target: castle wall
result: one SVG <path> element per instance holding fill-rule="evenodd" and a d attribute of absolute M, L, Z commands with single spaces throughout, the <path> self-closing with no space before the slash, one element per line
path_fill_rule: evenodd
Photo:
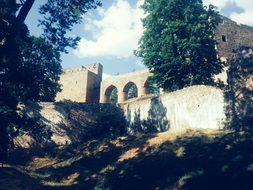
<path fill-rule="evenodd" d="M 103 71 L 102 65 L 98 64 L 93 64 L 86 67 L 83 66 L 64 70 L 63 73 L 60 78 L 60 83 L 62 86 L 62 91 L 60 92 L 56 95 L 56 101 L 69 100 L 76 102 L 99 102 L 99 92 L 100 86 L 102 79 L 102 69 Z"/>
<path fill-rule="evenodd" d="M 138 71 L 121 75 L 115 76 L 110 77 L 103 81 L 102 81 L 101 85 L 100 94 L 100 102 L 103 103 L 108 103 L 108 96 L 106 93 L 107 90 L 112 86 L 116 87 L 118 91 L 118 99 L 119 103 L 120 103 L 124 102 L 127 98 L 126 97 L 127 92 L 124 91 L 125 87 L 130 83 L 132 83 L 136 85 L 138 90 L 138 97 L 142 97 L 142 96 L 146 95 L 146 90 L 145 90 L 148 78 L 151 74 L 148 70 L 141 70 L 143 71 Z"/>
<path fill-rule="evenodd" d="M 222 21 L 218 26 L 215 32 L 215 38 L 218 44 L 217 43 L 217 48 L 219 56 L 220 57 L 231 58 L 233 51 L 237 49 L 241 46 L 253 46 L 253 27 L 248 26 L 244 25 L 239 25 L 235 22 L 227 18 L 222 16 Z"/>
<path fill-rule="evenodd" d="M 150 74 L 148 70 L 140 71 L 112 77 L 107 79 L 101 83 L 102 79 L 102 74 L 103 70 L 102 65 L 98 64 L 94 64 L 84 67 L 79 67 L 65 70 L 61 77 L 60 82 L 62 86 L 63 91 L 57 94 L 56 101 L 65 100 L 63 99 L 79 102 L 95 102 L 108 103 L 108 94 L 106 94 L 108 88 L 116 87 L 118 91 L 118 99 L 119 103 L 126 101 L 126 92 L 124 91 L 124 87 L 131 82 L 137 86 L 138 90 L 138 96 L 140 97 L 146 94 L 145 89 L 145 83 L 147 79 Z M 253 27 L 243 25 L 239 25 L 235 22 L 227 18 L 222 16 L 222 22 L 218 26 L 215 32 L 215 38 L 217 42 L 217 49 L 219 57 L 223 60 L 232 58 L 233 51 L 242 46 L 253 46 Z M 221 79 L 226 84 L 227 78 L 226 67 L 225 71 L 214 77 L 217 79 Z"/>
<path fill-rule="evenodd" d="M 87 83 L 86 96 L 85 102 L 94 102 L 99 103 L 100 94 L 100 90 L 101 80 L 102 80 L 100 76 L 99 78 L 98 75 L 92 72 L 88 71 L 87 74 L 87 79 L 89 79 L 85 82 Z M 102 77 L 102 74 L 101 75 Z"/>
<path fill-rule="evenodd" d="M 155 132 L 160 131 L 182 132 L 188 129 L 219 129 L 224 127 L 224 123 L 226 119 L 225 112 L 225 105 L 224 96 L 222 90 L 209 86 L 193 86 L 170 93 L 165 93 L 159 96 L 149 97 L 151 96 L 144 97 L 134 101 L 128 101 L 120 105 L 124 111 L 128 126 L 128 131 L 132 133 L 139 131 Z"/>
<path fill-rule="evenodd" d="M 60 83 L 62 86 L 62 91 L 56 94 L 56 101 L 69 100 L 77 102 L 85 102 L 86 98 L 87 82 L 88 76 L 87 72 L 88 72 L 86 68 L 79 67 L 81 68 L 77 68 L 70 70 L 64 70 L 64 71 L 60 78 Z"/>
<path fill-rule="evenodd" d="M 39 139 L 35 140 L 35 136 L 32 132 L 20 137 L 16 141 L 17 145 L 29 147 L 32 146 L 43 146 L 51 142 L 60 145 L 70 143 L 77 142 L 85 138 L 110 134 L 111 130 L 124 132 L 126 128 L 131 133 L 146 131 L 148 132 L 163 131 L 167 131 L 179 133 L 189 129 L 218 129 L 223 128 L 226 121 L 225 110 L 225 103 L 222 90 L 208 86 L 193 86 L 170 93 L 165 93 L 159 96 L 145 96 L 138 99 L 128 101 L 121 104 L 117 107 L 111 104 L 99 104 L 79 103 L 67 102 L 45 103 L 37 103 L 29 102 L 22 109 L 22 113 L 34 121 L 34 125 L 38 125 L 42 126 L 42 133 Z M 53 134 L 48 136 L 48 131 Z"/>
<path fill-rule="evenodd" d="M 24 148 L 28 148 L 34 146 L 46 146 L 55 144 L 58 145 L 64 145 L 67 143 L 75 143 L 95 137 L 100 138 L 107 136 L 120 135 L 125 131 L 125 119 L 121 109 L 111 104 L 76 103 L 74 102 L 56 102 L 52 103 L 42 102 L 44 103 L 27 102 L 22 108 L 22 115 L 23 113 L 27 119 L 28 117 L 30 122 L 29 124 L 31 128 L 39 127 L 39 130 L 28 130 L 25 134 L 21 134 L 16 138 L 14 140 L 16 145 Z"/>

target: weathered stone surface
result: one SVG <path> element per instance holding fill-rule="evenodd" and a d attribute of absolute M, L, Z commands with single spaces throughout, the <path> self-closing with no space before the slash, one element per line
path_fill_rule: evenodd
<path fill-rule="evenodd" d="M 135 84 L 138 89 L 138 97 L 146 95 L 146 85 L 147 78 L 151 75 L 148 70 L 140 71 L 111 77 L 105 80 L 101 84 L 102 78 L 102 65 L 98 64 L 93 64 L 86 67 L 82 66 L 65 70 L 61 77 L 60 82 L 62 85 L 62 92 L 57 94 L 56 101 L 65 100 L 69 100 L 77 102 L 98 102 L 105 103 L 109 102 L 109 98 L 110 94 L 115 87 L 118 91 L 118 103 L 121 103 L 127 100 L 127 91 L 129 90 L 130 84 Z M 226 60 L 231 58 L 233 54 L 233 51 L 242 46 L 253 46 L 253 27 L 243 25 L 239 25 L 235 22 L 227 18 L 222 16 L 222 22 L 220 23 L 215 31 L 215 38 L 217 42 L 217 48 L 219 57 L 223 60 Z M 225 68 L 224 72 L 221 73 L 214 78 L 219 79 L 225 83 L 226 83 L 227 79 L 227 74 L 226 72 L 227 68 Z"/>
<path fill-rule="evenodd" d="M 253 48 L 241 47 L 243 48 L 238 49 L 232 60 L 229 63 L 228 79 L 229 83 L 228 88 L 226 95 L 227 101 L 228 99 L 229 105 L 228 110 L 230 111 L 228 115 L 230 122 L 235 129 L 247 129 L 245 128 L 251 129 L 253 121 Z"/>
<path fill-rule="evenodd" d="M 223 93 L 220 89 L 208 86 L 193 86 L 170 93 L 164 93 L 159 96 L 150 95 L 141 97 L 133 100 L 129 100 L 119 105 L 119 107 L 109 104 L 98 104 L 66 102 L 50 103 L 29 103 L 23 110 L 26 116 L 34 121 L 35 127 L 34 133 L 29 133 L 16 139 L 16 142 L 25 147 L 33 146 L 37 144 L 44 146 L 51 143 L 59 145 L 63 145 L 67 143 L 79 142 L 85 139 L 97 137 L 103 137 L 107 135 L 123 134 L 127 129 L 129 133 L 142 132 L 158 132 L 167 131 L 179 133 L 189 129 L 218 129 L 223 128 L 226 121 L 225 110 L 226 107 Z"/>
<path fill-rule="evenodd" d="M 109 97 L 113 89 L 116 88 L 118 92 L 118 103 L 121 103 L 127 100 L 127 93 L 132 84 L 136 84 L 138 91 L 138 97 L 142 97 L 142 96 L 146 95 L 146 88 L 148 77 L 152 74 L 147 70 L 141 70 L 143 71 L 139 71 L 121 75 L 113 76 L 108 78 L 101 83 L 100 98 L 100 102 L 103 103 L 108 103 L 109 101 Z"/>
<path fill-rule="evenodd" d="M 120 105 L 123 108 L 130 132 L 141 131 L 153 132 L 162 131 L 181 132 L 187 129 L 216 129 L 223 128 L 226 120 L 225 111 L 225 105 L 224 96 L 222 90 L 208 86 L 193 86 L 170 93 L 164 93 L 163 95 L 150 97 L 144 97 L 134 101 L 126 102 Z"/>
<path fill-rule="evenodd" d="M 67 100 L 69 100 L 77 102 L 99 102 L 99 98 L 100 84 L 102 80 L 102 74 L 103 68 L 101 64 L 93 64 L 86 67 L 82 66 L 74 68 L 66 69 L 61 76 L 60 81 L 61 86 L 62 84 L 62 91 L 58 93 L 56 97 L 56 101 Z"/>
<path fill-rule="evenodd" d="M 219 56 L 227 59 L 231 59 L 232 56 L 234 51 L 235 50 L 242 46 L 253 46 L 253 27 L 248 26 L 244 25 L 240 25 L 233 21 L 223 16 L 222 17 L 222 21 L 218 26 L 215 32 L 215 38 L 218 44 L 217 43 L 217 48 Z"/>

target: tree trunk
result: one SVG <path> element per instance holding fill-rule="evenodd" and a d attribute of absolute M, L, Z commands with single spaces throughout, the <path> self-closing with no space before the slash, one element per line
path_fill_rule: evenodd
<path fill-rule="evenodd" d="M 33 5 L 35 1 L 36 0 L 26 0 L 24 4 L 21 8 L 14 24 L 14 26 L 18 28 L 19 27 L 23 24 L 25 20 Z"/>
<path fill-rule="evenodd" d="M 22 6 L 14 22 L 10 27 L 10 31 L 9 35 L 2 39 L 0 45 L 1 48 L 5 46 L 9 41 L 10 40 L 15 38 L 15 37 L 18 33 L 19 28 L 21 27 L 25 20 L 33 5 L 35 1 L 36 0 L 26 0 L 24 4 Z"/>

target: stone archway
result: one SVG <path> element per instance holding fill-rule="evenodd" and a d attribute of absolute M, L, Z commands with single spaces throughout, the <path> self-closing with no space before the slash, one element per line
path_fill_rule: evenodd
<path fill-rule="evenodd" d="M 136 84 L 133 82 L 131 81 L 129 82 L 124 86 L 123 91 L 125 94 L 125 100 L 126 100 L 138 97 L 138 88 Z"/>
<path fill-rule="evenodd" d="M 146 89 L 145 84 L 148 78 L 151 74 L 148 70 L 141 70 L 143 71 L 139 71 L 121 75 L 113 76 L 106 79 L 101 83 L 100 96 L 100 103 L 108 103 L 108 92 L 110 92 L 111 88 L 115 87 L 118 91 L 118 103 L 122 103 L 129 99 L 128 94 L 128 93 L 132 86 L 136 86 L 136 88 L 137 92 L 135 97 L 141 97 L 146 95 Z"/>
<path fill-rule="evenodd" d="M 162 89 L 158 87 L 158 85 L 149 80 L 146 80 L 145 84 L 144 82 L 145 91 L 146 89 L 146 94 L 161 94 L 159 93 L 163 90 Z"/>
<path fill-rule="evenodd" d="M 116 86 L 112 85 L 108 86 L 110 87 L 107 87 L 105 91 L 103 96 L 104 98 L 103 103 L 118 103 L 118 91 Z M 112 97 L 112 96 L 116 96 L 117 97 Z"/>

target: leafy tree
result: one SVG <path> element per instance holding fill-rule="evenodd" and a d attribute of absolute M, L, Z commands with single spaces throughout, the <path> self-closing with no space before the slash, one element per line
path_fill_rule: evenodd
<path fill-rule="evenodd" d="M 45 1 L 45 4 L 41 6 L 39 12 L 45 17 L 39 22 L 44 31 L 41 37 L 37 37 L 30 36 L 27 26 L 23 23 L 36 0 L 2 0 L 0 4 L 0 122 L 0 159 L 5 160 L 4 156 L 11 144 L 12 135 L 20 121 L 18 110 L 18 103 L 26 100 L 45 101 L 52 101 L 57 93 L 60 89 L 58 82 L 61 71 L 60 58 L 60 52 L 67 52 L 66 47 L 76 47 L 79 37 L 68 37 L 68 31 L 70 31 L 74 24 L 80 23 L 82 19 L 82 15 L 92 8 L 96 8 L 100 3 L 96 0 L 51 0 Z"/>
<path fill-rule="evenodd" d="M 154 94 L 158 95 L 160 94 L 160 90 L 158 85 L 153 81 L 153 78 L 149 77 L 146 83 L 146 93 L 149 94 Z"/>
<path fill-rule="evenodd" d="M 43 37 L 58 50 L 66 52 L 66 47 L 75 47 L 80 37 L 69 37 L 66 32 L 71 31 L 74 24 L 80 23 L 82 19 L 82 15 L 86 13 L 90 9 L 95 8 L 101 4 L 99 0 L 47 0 L 44 5 L 41 6 L 39 12 L 44 15 L 44 19 L 40 20 L 40 24 L 43 28 L 44 32 Z M 20 31 L 26 18 L 32 7 L 35 1 L 36 0 L 20 0 L 20 4 L 17 4 L 16 0 L 3 0 L 1 9 L 3 13 L 8 11 L 8 13 L 12 12 L 12 19 L 4 19 L 4 21 L 8 24 L 7 28 L 8 32 L 7 31 L 0 40 L 1 44 L 0 48 L 4 48 L 4 46 L 10 42 L 14 38 L 15 38 Z M 18 12 L 16 17 L 16 11 Z"/>
<path fill-rule="evenodd" d="M 144 0 L 143 8 L 146 13 L 146 16 L 143 20 L 143 25 L 145 29 L 144 33 L 139 42 L 139 48 L 136 52 L 137 55 L 143 58 L 143 62 L 150 70 L 153 74 L 152 79 L 158 86 L 168 90 L 174 90 L 183 88 L 187 86 L 201 84 L 214 84 L 214 75 L 220 73 L 222 70 L 223 66 L 217 57 L 217 53 L 215 47 L 214 31 L 220 20 L 219 15 L 214 6 L 204 7 L 202 1 L 203 0 Z"/>
<path fill-rule="evenodd" d="M 109 98 L 109 102 L 113 104 L 117 104 L 118 102 L 118 92 L 117 88 L 114 88 L 111 93 Z"/>
<path fill-rule="evenodd" d="M 134 83 L 129 89 L 127 94 L 127 98 L 130 99 L 137 97 L 138 97 L 138 90 L 136 85 Z"/>
<path fill-rule="evenodd" d="M 21 49 L 21 55 L 22 59 L 21 62 L 23 64 L 18 65 L 19 72 L 20 78 L 24 85 L 21 96 L 23 101 L 28 100 L 50 101 L 54 101 L 55 96 L 58 91 L 60 91 L 60 86 L 58 83 L 60 77 L 59 76 L 61 73 L 61 64 L 60 53 L 50 44 L 46 42 L 43 38 L 29 37 L 26 42 L 24 42 L 20 45 Z"/>

